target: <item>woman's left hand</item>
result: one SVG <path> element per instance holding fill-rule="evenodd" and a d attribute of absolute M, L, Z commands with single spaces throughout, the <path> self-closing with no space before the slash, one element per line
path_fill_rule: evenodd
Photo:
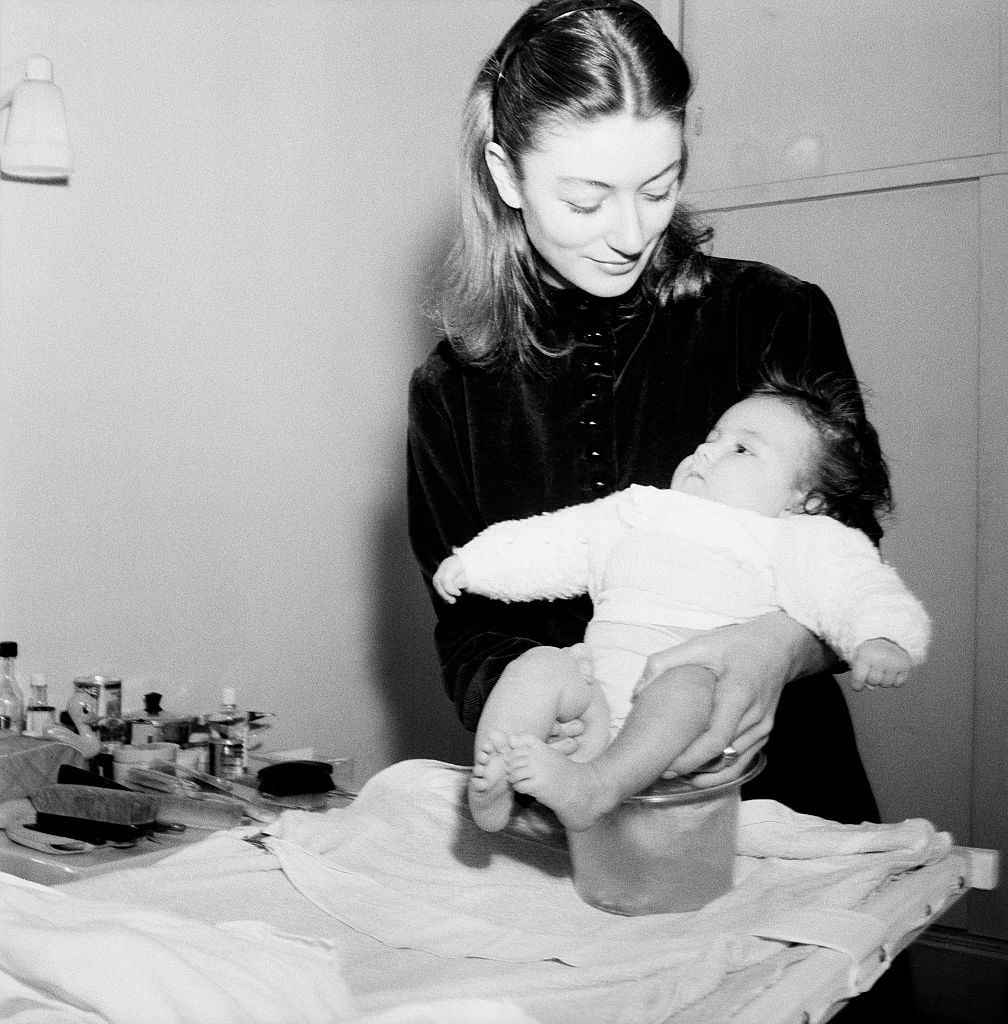
<path fill-rule="evenodd" d="M 781 693 L 786 682 L 828 668 L 837 662 L 833 655 L 813 634 L 782 612 L 772 612 L 743 623 L 724 626 L 696 636 L 672 648 L 650 655 L 635 689 L 635 695 L 669 669 L 686 665 L 703 665 L 716 676 L 712 715 L 705 730 L 672 761 L 667 774 L 691 776 L 691 783 L 701 789 L 739 778 L 752 764 L 770 734 Z M 717 761 L 729 746 L 738 754 L 737 758 L 714 771 L 695 774 L 703 766 Z"/>

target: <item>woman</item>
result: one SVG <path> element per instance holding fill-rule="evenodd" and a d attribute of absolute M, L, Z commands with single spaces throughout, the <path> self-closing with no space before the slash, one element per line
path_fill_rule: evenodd
<path fill-rule="evenodd" d="M 469 96 L 464 122 L 462 226 L 454 254 L 452 287 L 445 314 L 448 336 L 416 372 L 411 383 L 409 495 L 411 541 L 428 583 L 443 558 L 492 523 L 558 509 L 638 484 L 666 487 L 677 464 L 699 444 L 720 415 L 757 384 L 761 368 L 771 364 L 783 374 L 853 373 L 833 308 L 819 289 L 765 265 L 704 256 L 700 247 L 709 239 L 677 202 L 687 162 L 683 126 L 691 79 L 684 61 L 650 14 L 631 0 L 545 0 L 526 11 L 481 68 Z M 745 797 L 770 796 L 797 810 L 844 822 L 879 820 L 842 693 L 826 669 L 837 661 L 814 637 L 781 612 L 717 631 L 649 658 L 641 686 L 674 665 L 701 664 L 716 675 L 711 721 L 669 767 L 688 774 L 732 747 L 738 760 L 697 780 L 710 785 L 741 776 L 765 745 L 768 767 L 742 791 Z M 581 642 L 591 610 L 586 599 L 507 605 L 469 595 L 452 606 L 436 600 L 436 641 L 447 687 L 465 727 L 474 731 L 485 701 L 505 665 L 534 645 L 569 647 Z M 558 724 L 557 734 L 576 744 L 578 723 Z"/>

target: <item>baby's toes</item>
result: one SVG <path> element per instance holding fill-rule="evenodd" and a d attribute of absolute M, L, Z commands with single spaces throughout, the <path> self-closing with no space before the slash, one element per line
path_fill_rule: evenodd
<path fill-rule="evenodd" d="M 516 770 L 526 770 L 530 760 L 529 750 L 522 748 L 518 748 L 512 750 L 506 759 L 506 766 L 509 771 Z"/>
<path fill-rule="evenodd" d="M 528 734 L 512 734 L 508 739 L 509 748 L 513 751 L 520 751 L 527 753 L 531 748 L 536 738 Z"/>
<path fill-rule="evenodd" d="M 488 749 L 493 753 L 498 755 L 502 755 L 506 753 L 508 748 L 507 738 L 503 732 L 495 731 L 488 735 L 486 743 Z"/>

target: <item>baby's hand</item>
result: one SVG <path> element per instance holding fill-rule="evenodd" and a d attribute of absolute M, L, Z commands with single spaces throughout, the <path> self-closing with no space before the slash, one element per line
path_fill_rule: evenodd
<path fill-rule="evenodd" d="M 856 649 L 851 662 L 852 686 L 858 692 L 864 687 L 872 688 L 876 686 L 889 687 L 900 687 L 905 683 L 910 673 L 911 661 L 909 654 L 902 648 L 893 642 L 883 638 L 875 638 L 861 643 Z"/>
<path fill-rule="evenodd" d="M 461 559 L 456 555 L 451 555 L 440 564 L 433 577 L 433 586 L 440 597 L 449 604 L 455 603 L 456 599 L 467 586 L 467 580 L 465 570 Z"/>

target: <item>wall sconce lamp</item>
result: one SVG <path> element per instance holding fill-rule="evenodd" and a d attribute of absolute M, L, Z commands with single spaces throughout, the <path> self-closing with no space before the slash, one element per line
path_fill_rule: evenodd
<path fill-rule="evenodd" d="M 52 62 L 45 56 L 35 55 L 27 58 L 19 65 L 3 70 L 2 79 L 6 82 L 11 71 L 21 76 L 12 86 L 0 93 L 0 109 L 10 106 L 6 128 L 0 153 L 0 174 L 5 177 L 30 181 L 67 182 L 72 168 L 72 157 L 62 96 L 59 88 L 54 84 Z"/>

